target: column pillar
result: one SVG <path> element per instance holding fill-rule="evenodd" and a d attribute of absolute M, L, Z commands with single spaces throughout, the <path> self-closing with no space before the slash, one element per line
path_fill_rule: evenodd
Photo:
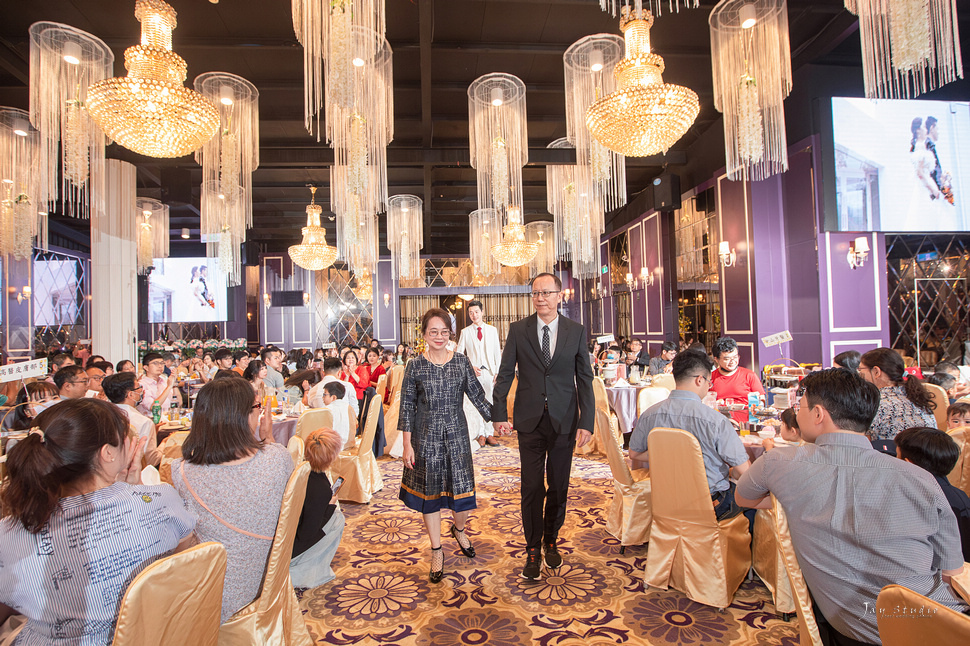
<path fill-rule="evenodd" d="M 105 212 L 99 215 L 92 213 L 91 225 L 92 323 L 92 352 L 104 356 L 114 362 L 129 358 L 137 364 L 137 316 L 136 213 L 136 169 L 132 164 L 118 160 L 106 160 L 106 179 Z"/>

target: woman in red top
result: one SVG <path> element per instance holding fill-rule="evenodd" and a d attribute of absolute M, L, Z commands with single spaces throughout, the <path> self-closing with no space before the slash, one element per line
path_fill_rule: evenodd
<path fill-rule="evenodd" d="M 365 373 L 361 374 L 361 370 L 358 366 L 358 359 L 356 353 L 351 349 L 347 349 L 342 356 L 343 369 L 338 374 L 338 379 L 348 382 L 354 385 L 358 401 L 362 402 L 365 390 L 369 385 L 369 374 Z"/>
<path fill-rule="evenodd" d="M 382 364 L 381 357 L 381 352 L 376 348 L 369 348 L 366 353 L 367 367 L 369 369 L 370 385 L 376 388 L 380 376 L 385 374 L 386 370 Z"/>

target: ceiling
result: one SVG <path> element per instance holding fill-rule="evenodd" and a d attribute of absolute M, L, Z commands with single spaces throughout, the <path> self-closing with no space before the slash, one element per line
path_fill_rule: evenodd
<path fill-rule="evenodd" d="M 467 87 L 476 77 L 493 71 L 518 75 L 526 84 L 530 162 L 523 173 L 526 221 L 551 218 L 546 209 L 544 164 L 552 158 L 545 145 L 566 134 L 562 55 L 569 45 L 589 33 L 619 33 L 618 21 L 600 9 L 597 0 L 387 0 L 387 38 L 393 50 L 395 138 L 387 150 L 389 194 L 411 193 L 425 199 L 425 254 L 468 253 L 467 213 L 477 208 L 475 171 L 468 164 L 468 126 Z M 285 0 L 221 0 L 218 4 L 197 0 L 173 0 L 179 18 L 172 48 L 188 62 L 189 82 L 205 71 L 227 71 L 251 80 L 260 92 L 261 165 L 253 176 L 254 228 L 247 235 L 266 251 L 279 251 L 299 241 L 309 195 L 307 183 L 323 187 L 327 198 L 332 151 L 303 128 L 303 52 L 293 33 L 289 2 Z M 0 105 L 28 108 L 28 26 L 39 19 L 65 23 L 99 36 L 115 51 L 115 75 L 124 75 L 123 49 L 138 42 L 139 32 L 132 0 L 45 0 L 41 2 L 7 2 L 0 12 Z M 626 160 L 630 199 L 666 168 L 673 171 L 686 162 L 688 146 L 711 127 L 721 128 L 719 114 L 713 109 L 708 16 L 714 3 L 707 0 L 698 8 L 663 13 L 652 28 L 652 49 L 666 60 L 665 82 L 688 86 L 700 95 L 701 111 L 696 123 L 665 157 Z M 788 0 L 793 67 L 820 62 L 858 66 L 859 55 L 856 18 L 844 10 L 842 0 Z M 177 231 L 186 226 L 198 240 L 201 170 L 191 156 L 167 161 L 143 157 L 112 144 L 107 157 L 129 160 L 138 166 L 138 194 L 159 198 L 170 205 L 174 249 L 182 244 Z M 74 229 L 84 229 L 87 223 L 57 218 Z"/>

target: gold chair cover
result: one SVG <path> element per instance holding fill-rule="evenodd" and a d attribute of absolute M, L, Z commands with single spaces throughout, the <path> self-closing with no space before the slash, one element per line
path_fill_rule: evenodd
<path fill-rule="evenodd" d="M 655 404 L 668 398 L 671 391 L 662 387 L 650 386 L 639 391 L 637 395 L 637 416 L 642 415 L 644 411 Z"/>
<path fill-rule="evenodd" d="M 938 429 L 946 432 L 948 427 L 947 413 L 947 409 L 949 405 L 949 398 L 947 392 L 941 387 L 934 384 L 924 382 L 924 386 L 930 393 L 932 401 L 936 403 L 936 407 L 934 413 Z"/>
<path fill-rule="evenodd" d="M 970 617 L 956 611 L 900 585 L 892 584 L 884 587 L 878 595 L 875 609 L 879 635 L 883 646 L 909 646 L 964 645 L 970 643 Z"/>
<path fill-rule="evenodd" d="M 386 391 L 388 387 L 388 377 L 387 373 L 381 375 L 378 379 L 375 389 L 378 397 L 383 403 L 384 396 Z"/>
<path fill-rule="evenodd" d="M 174 644 L 201 646 L 215 646 L 218 642 L 223 589 L 227 560 L 225 546 L 216 542 L 205 542 L 154 562 L 137 575 L 128 586 L 121 601 L 112 646 L 158 646 Z"/>
<path fill-rule="evenodd" d="M 610 409 L 608 402 L 605 384 L 604 380 L 600 377 L 594 377 L 592 382 L 593 388 L 595 409 L 602 410 L 608 413 Z"/>
<path fill-rule="evenodd" d="M 704 468 L 700 445 L 694 436 L 683 430 L 657 427 L 647 436 L 651 467 L 653 522 L 645 570 L 645 585 L 666 590 L 669 586 L 684 593 L 695 602 L 720 608 L 729 606 L 737 589 L 746 577 L 751 564 L 750 537 L 747 518 L 742 515 L 720 522 L 716 520 Z"/>
<path fill-rule="evenodd" d="M 364 429 L 359 442 L 354 448 L 343 452 L 337 457 L 331 467 L 333 478 L 342 477 L 346 480 L 338 493 L 339 500 L 363 503 L 369 503 L 372 496 L 383 488 L 383 482 L 373 450 L 379 414 L 382 404 L 378 397 L 372 397 L 368 406 Z"/>
<path fill-rule="evenodd" d="M 400 390 L 403 379 L 405 368 L 404 366 L 395 366 L 386 374 L 388 375 L 387 386 L 387 390 L 393 395 Z"/>
<path fill-rule="evenodd" d="M 401 393 L 399 388 L 392 395 L 389 407 L 385 413 L 385 455 L 389 455 L 400 434 L 398 426 L 401 402 Z"/>
<path fill-rule="evenodd" d="M 676 383 L 672 374 L 666 373 L 654 375 L 651 381 L 651 387 L 657 387 L 664 388 L 670 391 L 674 390 L 676 387 Z"/>
<path fill-rule="evenodd" d="M 788 575 L 788 582 L 796 612 L 800 621 L 800 645 L 805 646 L 818 646 L 822 644 L 812 606 L 811 596 L 796 557 L 791 539 L 786 513 L 775 497 L 771 496 L 774 523 L 772 527 L 778 549 L 783 561 L 785 570 Z"/>
<path fill-rule="evenodd" d="M 252 602 L 238 611 L 220 627 L 218 646 L 251 646 L 272 644 L 276 646 L 311 646 L 313 642 L 307 630 L 300 607 L 290 580 L 289 570 L 296 528 L 302 511 L 306 493 L 306 485 L 310 470 L 309 463 L 303 462 L 291 475 L 284 492 L 278 524 L 269 556 L 260 595 Z M 178 646 L 195 644 L 191 639 L 180 644 L 171 641 Z"/>
<path fill-rule="evenodd" d="M 970 563 L 964 562 L 963 571 L 958 575 L 952 576 L 950 585 L 959 596 L 968 604 L 970 604 Z"/>
<path fill-rule="evenodd" d="M 305 459 L 305 444 L 303 439 L 299 435 L 295 435 L 288 441 L 287 448 L 293 460 L 295 468 Z"/>
<path fill-rule="evenodd" d="M 970 427 L 961 427 L 949 433 L 951 437 L 957 444 L 960 448 L 960 456 L 955 467 L 948 476 L 949 482 L 954 486 L 962 490 L 970 496 Z"/>
<path fill-rule="evenodd" d="M 171 468 L 173 461 L 182 457 L 182 445 L 190 431 L 176 431 L 169 435 L 158 447 L 161 458 L 158 468 L 161 481 L 168 484 L 172 484 Z"/>
<path fill-rule="evenodd" d="M 507 410 L 508 422 L 514 426 L 513 414 L 514 412 L 514 404 L 517 388 L 517 375 L 514 377 L 507 396 Z"/>
<path fill-rule="evenodd" d="M 784 561 L 784 556 L 779 548 L 775 526 L 775 509 L 760 509 L 756 512 L 752 548 L 752 567 L 771 592 L 776 613 L 795 613 L 795 604 Z"/>
<path fill-rule="evenodd" d="M 316 430 L 323 428 L 332 428 L 333 424 L 333 419 L 332 414 L 329 410 L 322 408 L 308 409 L 301 414 L 296 423 L 295 436 L 298 436 L 305 441 L 309 434 Z"/>
<path fill-rule="evenodd" d="M 622 546 L 633 545 L 641 545 L 649 541 L 652 520 L 651 503 L 651 483 L 648 470 L 642 468 L 632 472 L 624 459 L 620 445 L 610 426 L 609 419 L 603 410 L 596 410 L 596 432 L 600 436 L 614 480 L 613 498 L 608 513 L 606 531 L 619 540 Z"/>

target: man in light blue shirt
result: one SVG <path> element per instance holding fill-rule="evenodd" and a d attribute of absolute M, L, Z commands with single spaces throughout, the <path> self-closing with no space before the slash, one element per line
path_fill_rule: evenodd
<path fill-rule="evenodd" d="M 711 364 L 707 356 L 697 352 L 687 351 L 676 356 L 671 364 L 676 386 L 668 398 L 647 409 L 638 420 L 630 440 L 629 452 L 631 459 L 637 462 L 648 463 L 647 438 L 652 429 L 660 427 L 683 429 L 696 437 L 700 445 L 715 514 L 718 520 L 735 516 L 742 511 L 734 502 L 735 485 L 729 481 L 730 469 L 734 468 L 736 476 L 740 476 L 749 468 L 750 462 L 740 437 L 726 417 L 701 402 L 710 389 Z"/>

